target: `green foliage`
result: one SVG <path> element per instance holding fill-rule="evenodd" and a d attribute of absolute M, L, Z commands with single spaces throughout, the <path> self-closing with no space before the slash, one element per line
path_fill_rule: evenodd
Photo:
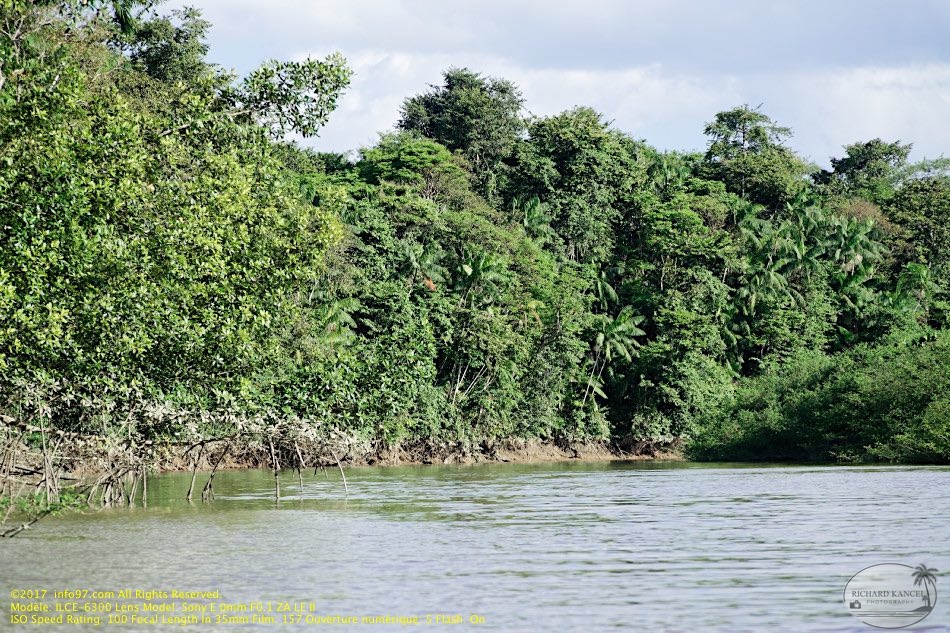
<path fill-rule="evenodd" d="M 937 177 L 910 181 L 899 190 L 885 210 L 889 220 L 898 227 L 892 248 L 899 262 L 914 262 L 928 265 L 934 271 L 939 283 L 945 286 L 950 279 L 950 177 Z"/>
<path fill-rule="evenodd" d="M 505 179 L 502 161 L 511 155 L 524 130 L 524 123 L 520 113 L 524 101 L 517 87 L 507 80 L 484 77 L 467 69 L 452 68 L 443 73 L 443 86 L 432 86 L 430 91 L 410 98 L 403 103 L 398 127 L 403 130 L 413 131 L 436 141 L 453 151 L 460 151 L 471 165 L 480 192 L 490 200 L 494 199 L 500 181 Z"/>
<path fill-rule="evenodd" d="M 842 158 L 831 158 L 832 171 L 825 170 L 815 175 L 815 181 L 828 187 L 833 194 L 860 197 L 880 205 L 893 197 L 901 170 L 906 164 L 911 148 L 909 144 L 903 145 L 898 142 L 887 143 L 878 138 L 864 143 L 855 143 L 845 147 L 846 156 Z"/>
<path fill-rule="evenodd" d="M 519 145 L 509 196 L 527 201 L 536 196 L 545 205 L 553 239 L 549 240 L 549 248 L 573 261 L 603 262 L 612 250 L 614 224 L 621 215 L 621 209 L 634 188 L 642 179 L 643 171 L 638 162 L 638 145 L 628 137 L 610 128 L 598 113 L 588 108 L 580 108 L 555 116 L 534 121 L 529 125 L 529 138 Z"/>
<path fill-rule="evenodd" d="M 126 45 L 130 59 L 135 66 L 151 78 L 166 82 L 181 81 L 187 83 L 196 82 L 212 70 L 204 60 L 209 48 L 205 40 L 210 24 L 207 20 L 202 19 L 200 12 L 192 8 L 186 8 L 182 10 L 174 10 L 171 15 L 177 20 L 177 24 L 167 17 L 155 18 L 136 26 L 134 35 Z"/>
<path fill-rule="evenodd" d="M 0 399 L 0 413 L 61 429 L 106 436 L 197 437 L 229 433 L 242 415 L 268 420 L 307 418 L 378 449 L 440 441 L 466 450 L 511 436 L 562 441 L 620 438 L 634 446 L 672 445 L 684 437 L 697 458 L 744 459 L 948 461 L 946 383 L 950 206 L 944 161 L 907 165 L 908 146 L 876 140 L 848 146 L 830 170 L 806 179 L 806 164 L 783 144 L 791 132 L 747 105 L 720 113 L 705 129 L 711 140 L 706 155 L 658 152 L 614 128 L 589 107 L 524 122 L 521 95 L 512 83 L 457 69 L 446 71 L 444 84 L 405 101 L 398 132 L 384 134 L 356 160 L 304 149 L 280 139 L 289 132 L 311 137 L 325 123 L 352 75 L 343 58 L 266 63 L 243 80 L 205 61 L 207 24 L 194 9 L 146 19 L 143 3 L 6 3 L 0 11 Z"/>
<path fill-rule="evenodd" d="M 60 424 L 99 433 L 108 429 L 109 417 L 92 419 L 77 403 L 87 394 L 149 392 L 157 399 L 183 390 L 204 399 L 220 391 L 236 391 L 241 382 L 279 354 L 279 333 L 298 309 L 293 293 L 314 279 L 322 264 L 322 254 L 340 237 L 336 222 L 325 211 L 300 202 L 287 185 L 260 129 L 246 128 L 240 144 L 206 145 L 199 129 L 173 136 L 163 135 L 165 116 L 138 109 L 115 88 L 98 84 L 94 93 L 81 67 L 67 55 L 61 55 L 56 71 L 60 79 L 52 85 L 44 81 L 46 68 L 27 69 L 15 100 L 7 105 L 0 120 L 0 217 L 4 226 L 0 266 L 4 298 L 0 318 L 0 361 L 7 367 L 3 388 L 13 398 L 22 384 L 53 383 L 66 387 L 52 413 Z M 200 107 L 200 98 L 191 103 L 192 112 Z"/>
<path fill-rule="evenodd" d="M 361 178 L 371 184 L 391 183 L 408 187 L 411 192 L 423 198 L 447 204 L 455 208 L 462 206 L 471 195 L 469 191 L 469 177 L 466 171 L 445 147 L 437 143 L 409 133 L 383 135 L 376 147 L 364 150 L 362 159 L 357 166 Z"/>
<path fill-rule="evenodd" d="M 514 219 L 520 217 L 522 225 L 526 233 L 541 246 L 556 237 L 550 224 L 551 220 L 547 206 L 537 196 L 533 196 L 522 203 L 517 197 L 512 202 L 512 208 Z"/>
<path fill-rule="evenodd" d="M 307 59 L 299 62 L 268 61 L 245 78 L 235 93 L 242 108 L 237 112 L 251 114 L 259 121 L 270 128 L 277 137 L 282 137 L 289 132 L 295 132 L 304 137 L 315 136 L 336 106 L 339 95 L 348 85 L 352 74 L 341 54 L 333 53 L 324 60 Z"/>
<path fill-rule="evenodd" d="M 833 359 L 818 352 L 802 352 L 782 364 L 770 364 L 761 376 L 742 382 L 734 397 L 705 415 L 690 444 L 690 454 L 696 458 L 721 460 L 852 461 L 950 462 L 950 426 L 944 394 L 950 383 L 945 367 L 950 358 L 950 338 L 943 332 L 925 337 L 906 336 L 878 346 L 860 346 Z"/>
<path fill-rule="evenodd" d="M 791 134 L 791 129 L 776 124 L 767 116 L 757 110 L 744 105 L 718 114 L 704 130 L 710 141 L 703 165 L 703 173 L 707 178 L 723 180 L 731 191 L 774 210 L 779 209 L 804 188 L 803 180 L 808 171 L 804 162 L 782 144 Z"/>
<path fill-rule="evenodd" d="M 66 510 L 75 510 L 85 507 L 85 500 L 81 492 L 71 488 L 63 488 L 55 501 L 50 501 L 44 493 L 18 496 L 12 500 L 8 497 L 0 500 L 0 513 L 4 513 L 9 506 L 13 505 L 16 518 L 24 523 L 28 523 L 40 517 L 58 514 Z"/>

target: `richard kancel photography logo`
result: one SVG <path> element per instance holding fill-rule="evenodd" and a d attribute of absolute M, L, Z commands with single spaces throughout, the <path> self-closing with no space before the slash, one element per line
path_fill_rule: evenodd
<path fill-rule="evenodd" d="M 869 625 L 880 628 L 902 628 L 918 622 L 930 614 L 937 601 L 936 576 L 937 569 L 930 568 L 925 564 L 920 564 L 915 567 L 901 564 L 888 563 L 874 565 L 861 570 L 850 579 L 844 590 L 844 603 L 852 615 Z"/>

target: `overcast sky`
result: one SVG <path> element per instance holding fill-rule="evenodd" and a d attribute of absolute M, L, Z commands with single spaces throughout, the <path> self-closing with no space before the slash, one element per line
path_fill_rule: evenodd
<path fill-rule="evenodd" d="M 593 106 L 621 129 L 662 149 L 698 150 L 706 147 L 701 128 L 719 111 L 747 102 L 795 131 L 789 145 L 820 165 L 841 154 L 843 144 L 877 137 L 914 143 L 914 159 L 950 154 L 950 0 L 786 0 L 569 0 L 195 0 L 164 4 L 165 11 L 185 4 L 199 8 L 212 24 L 210 60 L 243 74 L 268 58 L 295 59 L 341 51 L 357 74 L 319 138 L 309 143 L 320 150 L 343 151 L 374 143 L 380 132 L 393 128 L 402 99 L 441 81 L 441 72 L 450 66 L 467 67 L 487 75 L 508 78 L 520 86 L 531 114 L 550 115 L 578 105 Z"/>

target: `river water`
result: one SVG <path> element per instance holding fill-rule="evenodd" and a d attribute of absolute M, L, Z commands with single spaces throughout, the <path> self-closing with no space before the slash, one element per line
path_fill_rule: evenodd
<path fill-rule="evenodd" d="M 282 500 L 275 504 L 272 474 L 262 471 L 223 472 L 215 478 L 216 500 L 210 504 L 184 502 L 190 474 L 169 474 L 149 479 L 149 506 L 49 517 L 14 539 L 0 541 L 0 630 L 35 631 L 181 630 L 370 631 L 429 629 L 443 631 L 790 631 L 871 632 L 842 605 L 842 590 L 851 576 L 867 566 L 887 562 L 938 568 L 938 592 L 950 567 L 950 467 L 762 467 L 658 462 L 569 464 L 348 468 L 349 497 L 345 496 L 339 472 L 305 473 L 302 490 L 292 472 L 281 475 Z M 167 591 L 220 591 L 221 601 L 295 609 L 310 616 L 311 622 L 277 615 L 268 625 L 221 625 L 79 624 L 48 626 L 10 623 L 10 591 L 28 588 Z M 932 613 L 909 631 L 950 631 L 950 592 L 945 592 Z M 313 617 L 418 617 L 420 624 L 328 624 Z"/>

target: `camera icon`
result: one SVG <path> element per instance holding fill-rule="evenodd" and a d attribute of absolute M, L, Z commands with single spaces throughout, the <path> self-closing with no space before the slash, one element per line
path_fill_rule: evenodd
<path fill-rule="evenodd" d="M 851 609 L 861 609 L 861 602 L 856 600 L 850 602 L 849 607 Z"/>

